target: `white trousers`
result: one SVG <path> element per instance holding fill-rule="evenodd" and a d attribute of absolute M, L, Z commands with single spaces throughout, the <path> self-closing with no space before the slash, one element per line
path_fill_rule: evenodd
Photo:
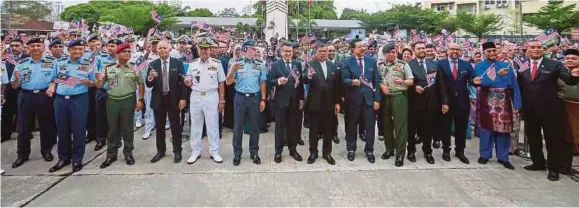
<path fill-rule="evenodd" d="M 203 93 L 192 91 L 190 98 L 190 108 L 191 124 L 190 143 L 192 151 L 192 155 L 200 155 L 202 148 L 201 141 L 204 121 L 206 125 L 210 154 L 219 154 L 220 141 L 219 136 L 218 119 L 219 111 L 218 113 L 219 96 L 218 91 L 207 92 L 204 96 Z"/>

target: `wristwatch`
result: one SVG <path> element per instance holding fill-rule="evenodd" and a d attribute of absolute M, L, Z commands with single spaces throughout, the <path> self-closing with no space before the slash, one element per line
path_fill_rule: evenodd
<path fill-rule="evenodd" d="M 144 99 L 140 99 L 137 101 L 142 102 L 144 103 Z"/>

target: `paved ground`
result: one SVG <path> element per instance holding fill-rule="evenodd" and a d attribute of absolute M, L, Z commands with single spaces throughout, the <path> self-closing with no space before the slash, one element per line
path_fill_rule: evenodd
<path fill-rule="evenodd" d="M 414 164 L 407 161 L 402 168 L 395 167 L 393 158 L 385 161 L 378 158 L 384 151 L 383 143 L 376 142 L 376 164 L 369 164 L 360 150 L 357 154 L 355 162 L 348 162 L 342 134 L 340 145 L 334 145 L 333 155 L 337 162 L 336 166 L 330 166 L 322 159 L 309 166 L 305 161 L 297 162 L 290 158 L 285 150 L 282 164 L 273 162 L 273 126 L 268 133 L 262 134 L 260 144 L 262 165 L 251 164 L 248 151 L 244 152 L 241 165 L 235 168 L 232 163 L 231 131 L 225 130 L 221 144 L 224 163 L 214 164 L 205 148 L 201 161 L 189 166 L 185 162 L 190 153 L 189 142 L 184 144 L 184 161 L 179 164 L 173 164 L 171 153 L 155 165 L 148 162 L 156 152 L 154 136 L 145 141 L 140 139 L 142 131 L 136 130 L 135 152 L 136 164 L 128 167 L 122 159 L 104 170 L 98 167 L 105 159 L 104 151 L 93 152 L 94 143 L 87 145 L 85 160 L 86 165 L 81 172 L 71 174 L 71 166 L 56 173 L 48 173 L 48 169 L 56 162 L 45 163 L 40 156 L 38 139 L 34 139 L 31 160 L 17 169 L 12 169 L 11 165 L 16 155 L 16 140 L 2 142 L 1 167 L 7 171 L 1 178 L 1 206 L 43 206 L 47 207 L 72 206 L 579 206 L 579 183 L 564 175 L 558 183 L 546 181 L 546 172 L 528 172 L 521 168 L 531 163 L 519 157 L 510 157 L 516 167 L 514 171 L 505 169 L 493 160 L 487 165 L 477 164 L 478 139 L 467 141 L 467 155 L 471 161 L 470 165 L 461 164 L 454 156 L 451 162 L 444 162 L 441 158 L 442 150 L 435 150 L 436 165 L 427 164 L 421 153 L 417 154 L 418 161 Z M 301 146 L 297 149 L 305 159 L 308 155 L 307 146 Z M 248 150 L 248 139 L 246 135 L 243 149 Z M 575 166 L 579 166 L 579 158 L 575 157 Z M 364 144 L 359 141 L 359 148 Z M 307 129 L 302 134 L 307 135 Z"/>

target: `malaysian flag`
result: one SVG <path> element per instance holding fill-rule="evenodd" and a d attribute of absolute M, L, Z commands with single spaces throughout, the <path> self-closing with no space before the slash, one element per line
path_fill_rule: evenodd
<path fill-rule="evenodd" d="M 372 89 L 374 92 L 375 90 L 372 83 L 368 80 L 362 75 L 360 78 L 360 82 L 365 85 Z"/>
<path fill-rule="evenodd" d="M 81 24 L 80 28 L 84 33 L 84 31 L 88 31 L 89 30 L 89 26 L 84 18 L 81 19 Z"/>
<path fill-rule="evenodd" d="M 18 35 L 17 30 L 11 29 L 12 30 L 8 30 L 8 37 L 12 37 L 12 38 L 17 36 Z"/>
<path fill-rule="evenodd" d="M 2 59 L 3 59 L 7 62 L 13 64 L 11 65 L 16 65 L 16 61 L 15 61 L 13 53 L 11 48 L 8 48 L 4 54 L 3 53 Z"/>
<path fill-rule="evenodd" d="M 464 41 L 463 46 L 464 50 L 471 50 L 472 48 L 471 44 L 469 39 L 468 38 Z"/>
<path fill-rule="evenodd" d="M 97 61 L 96 57 L 97 51 L 94 51 L 91 55 L 88 60 L 90 64 L 89 63 L 88 69 L 88 73 L 91 73 L 96 67 Z"/>
<path fill-rule="evenodd" d="M 151 13 L 152 20 L 158 23 L 160 23 L 162 21 L 161 17 L 157 11 L 155 10 L 153 10 L 149 13 Z"/>
<path fill-rule="evenodd" d="M 65 85 L 72 86 L 77 85 L 75 84 L 81 83 L 81 79 L 73 76 L 62 73 L 59 73 L 55 81 L 55 83 L 61 83 Z"/>
<path fill-rule="evenodd" d="M 205 24 L 204 22 L 200 21 L 193 21 L 191 22 L 192 26 L 192 27 L 201 28 L 203 28 Z"/>
<path fill-rule="evenodd" d="M 309 33 L 308 35 L 304 36 L 300 39 L 300 43 L 303 43 L 308 44 L 316 40 L 316 37 L 314 32 Z"/>
<path fill-rule="evenodd" d="M 168 40 L 163 33 L 164 32 L 158 31 L 157 32 L 156 36 L 162 41 L 168 41 Z"/>
<path fill-rule="evenodd" d="M 148 61 L 143 57 L 145 56 L 141 56 L 136 60 L 135 65 L 135 71 L 139 72 L 143 70 L 144 68 L 148 66 Z"/>
<path fill-rule="evenodd" d="M 524 58 L 516 57 L 512 60 L 518 65 L 518 72 L 521 73 L 529 69 L 530 69 L 529 62 L 530 61 L 525 61 Z"/>
<path fill-rule="evenodd" d="M 316 72 L 314 68 L 310 66 L 309 66 L 308 70 L 308 74 L 312 74 L 312 75 L 316 74 Z"/>
<path fill-rule="evenodd" d="M 544 43 L 558 36 L 558 32 L 550 28 L 548 29 L 546 29 L 543 33 L 539 34 L 540 35 L 536 37 L 536 40 L 538 40 Z"/>
<path fill-rule="evenodd" d="M 496 70 L 494 66 L 494 62 L 487 70 L 483 75 L 486 74 L 493 82 L 496 78 Z"/>
<path fill-rule="evenodd" d="M 244 57 L 252 59 L 256 57 L 255 56 L 257 55 L 257 49 L 253 47 L 246 47 L 242 49 L 240 54 L 243 58 Z"/>
<path fill-rule="evenodd" d="M 431 86 L 435 83 L 436 77 L 437 72 L 436 71 L 432 73 L 428 73 L 426 76 L 427 86 L 425 87 L 429 87 Z"/>
<path fill-rule="evenodd" d="M 70 25 L 76 28 L 80 28 L 81 26 L 81 21 L 79 20 L 72 20 L 70 23 Z"/>
<path fill-rule="evenodd" d="M 300 77 L 298 73 L 298 70 L 295 68 L 290 71 L 290 75 L 292 76 L 295 81 L 294 88 L 297 88 L 300 82 L 300 78 L 299 80 Z"/>

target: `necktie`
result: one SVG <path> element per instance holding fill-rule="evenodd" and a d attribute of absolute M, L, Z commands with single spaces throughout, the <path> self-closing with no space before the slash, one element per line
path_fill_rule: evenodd
<path fill-rule="evenodd" d="M 458 72 L 457 64 L 456 60 L 453 60 L 453 76 L 454 80 L 457 80 Z"/>
<path fill-rule="evenodd" d="M 362 63 L 362 58 L 358 58 L 358 66 L 361 71 L 362 76 L 364 73 L 364 69 Z"/>
<path fill-rule="evenodd" d="M 423 69 L 425 70 L 425 72 L 427 71 L 423 68 L 425 68 L 424 65 L 424 61 L 422 60 L 419 61 L 419 66 Z"/>
<path fill-rule="evenodd" d="M 291 62 L 286 62 L 286 67 L 289 72 L 291 70 L 290 63 Z"/>
<path fill-rule="evenodd" d="M 538 62 L 536 60 L 535 62 L 534 60 L 532 69 L 531 74 L 531 80 L 534 80 L 535 78 L 536 73 L 537 69 Z"/>
<path fill-rule="evenodd" d="M 165 92 L 169 91 L 168 82 L 168 76 L 169 78 L 167 67 L 167 61 L 165 61 L 167 60 L 163 61 L 162 71 L 163 79 L 163 92 Z"/>

